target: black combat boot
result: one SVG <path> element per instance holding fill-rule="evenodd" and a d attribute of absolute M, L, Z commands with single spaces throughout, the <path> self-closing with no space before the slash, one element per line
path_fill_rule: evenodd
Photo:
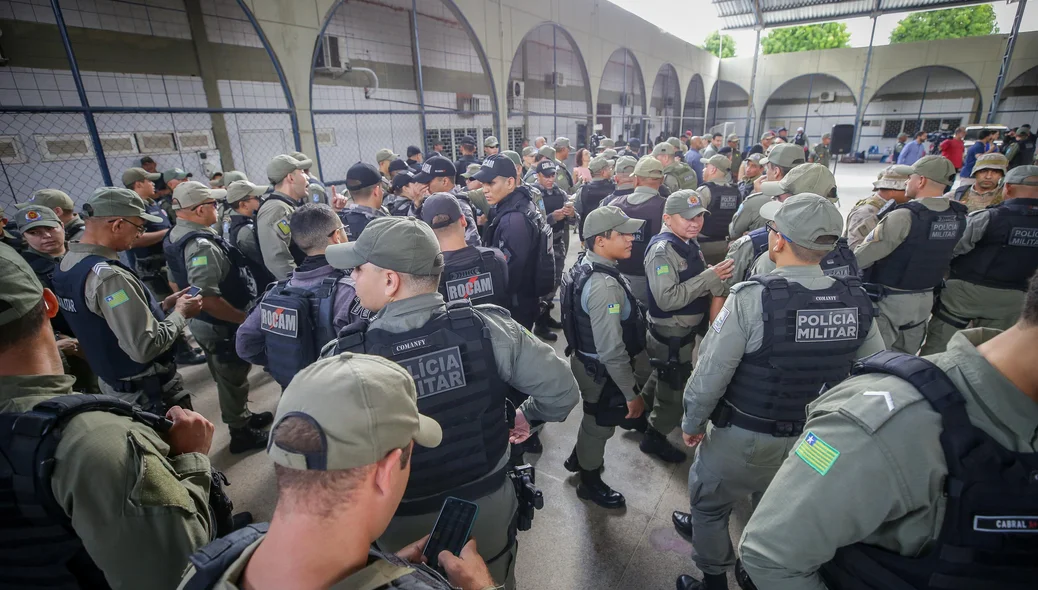
<path fill-rule="evenodd" d="M 247 425 L 240 428 L 231 428 L 229 450 L 230 454 L 237 454 L 259 449 L 266 448 L 268 437 L 268 432 Z"/>
<path fill-rule="evenodd" d="M 555 307 L 554 303 L 549 303 L 547 309 L 543 313 L 541 317 L 542 323 L 548 328 L 554 330 L 559 330 L 563 329 L 562 323 L 552 317 L 550 312 Z"/>
<path fill-rule="evenodd" d="M 603 508 L 612 509 L 624 508 L 626 504 L 624 496 L 620 493 L 614 490 L 604 483 L 601 479 L 600 471 L 596 469 L 592 471 L 580 469 L 580 481 L 576 490 L 578 497 L 586 500 L 590 500 Z"/>
<path fill-rule="evenodd" d="M 686 458 L 685 453 L 671 445 L 664 435 L 650 426 L 645 432 L 644 437 L 639 446 L 640 450 L 644 453 L 654 455 L 664 461 L 670 463 L 682 463 Z"/>
<path fill-rule="evenodd" d="M 688 575 L 682 575 L 678 577 L 676 584 L 677 590 L 728 590 L 727 574 L 704 574 L 704 580 L 700 581 Z"/>
<path fill-rule="evenodd" d="M 192 348 L 187 343 L 185 336 L 182 333 L 179 338 L 175 341 L 174 349 L 175 353 L 174 359 L 176 364 L 182 366 L 197 365 L 206 363 L 206 356 L 203 350 L 197 347 Z"/>
<path fill-rule="evenodd" d="M 735 576 L 738 586 L 743 590 L 757 590 L 757 588 L 749 576 L 744 567 L 741 559 L 736 559 Z"/>
<path fill-rule="evenodd" d="M 255 429 L 262 429 L 272 424 L 274 417 L 271 412 L 262 412 L 258 413 L 254 413 L 249 417 L 248 426 Z"/>
<path fill-rule="evenodd" d="M 540 319 L 535 322 L 533 334 L 548 342 L 554 342 L 558 340 L 558 336 Z"/>
<path fill-rule="evenodd" d="M 576 448 L 574 448 L 571 454 L 564 463 L 564 468 L 568 471 L 572 473 L 577 473 L 581 470 L 578 459 L 577 454 Z"/>

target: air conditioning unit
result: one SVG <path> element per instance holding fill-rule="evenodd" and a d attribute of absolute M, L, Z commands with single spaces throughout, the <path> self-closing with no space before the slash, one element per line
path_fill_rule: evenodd
<path fill-rule="evenodd" d="M 521 99 L 525 98 L 525 81 L 519 80 L 514 80 L 510 82 L 510 87 L 509 98 L 517 98 Z"/>
<path fill-rule="evenodd" d="M 835 102 L 836 96 L 834 92 L 826 92 L 828 91 L 819 93 L 819 102 Z"/>
<path fill-rule="evenodd" d="M 332 35 L 326 35 L 321 38 L 321 45 L 320 50 L 317 55 L 315 72 L 336 75 L 350 71 L 351 68 L 349 60 L 344 51 L 344 38 Z"/>
<path fill-rule="evenodd" d="M 563 74 L 560 72 L 554 72 L 546 75 L 546 86 L 549 88 L 560 88 L 565 86 L 565 82 Z"/>
<path fill-rule="evenodd" d="M 523 112 L 526 108 L 526 99 L 524 98 L 513 97 L 509 99 L 509 110 L 513 112 Z"/>

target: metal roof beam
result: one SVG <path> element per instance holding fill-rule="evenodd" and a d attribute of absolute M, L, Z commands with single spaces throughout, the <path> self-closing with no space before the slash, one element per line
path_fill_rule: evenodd
<path fill-rule="evenodd" d="M 880 14 L 891 14 L 944 9 L 986 3 L 990 0 L 946 0 L 935 3 L 921 0 L 901 6 L 884 6 L 883 0 L 876 0 L 874 6 L 867 11 L 863 10 L 816 16 L 806 16 L 765 24 L 765 15 L 769 12 L 760 8 L 760 0 L 748 0 L 742 5 L 753 9 L 747 11 L 737 7 L 729 14 L 724 14 L 726 8 L 737 3 L 729 0 L 714 0 L 715 10 L 724 23 L 723 30 L 735 30 L 754 29 L 758 27 L 774 28 L 826 22 L 833 22 L 851 18 L 872 17 Z M 796 11 L 804 11 L 819 5 L 811 0 L 801 0 L 797 2 L 791 2 L 782 8 L 783 12 Z M 739 19 L 739 17 L 752 17 L 753 23 L 731 25 L 731 21 Z"/>

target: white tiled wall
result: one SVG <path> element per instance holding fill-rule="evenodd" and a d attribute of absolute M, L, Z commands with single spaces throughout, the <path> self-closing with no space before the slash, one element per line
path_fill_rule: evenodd
<path fill-rule="evenodd" d="M 193 77 L 82 71 L 81 75 L 89 103 L 94 106 L 137 107 L 206 107 L 206 101 L 200 78 Z M 81 106 L 70 71 L 33 68 L 12 68 L 0 69 L 0 107 L 35 106 Z"/>
<path fill-rule="evenodd" d="M 63 17 L 68 27 L 80 27 L 172 38 L 191 39 L 191 34 L 182 0 L 136 0 L 132 1 L 114 0 L 63 0 L 61 4 Z M 56 23 L 49 0 L 5 0 L 0 3 L 0 18 L 46 23 Z"/>
<path fill-rule="evenodd" d="M 287 102 L 284 91 L 280 83 L 274 82 L 255 82 L 219 80 L 218 85 L 221 105 L 226 108 L 287 108 Z"/>
<path fill-rule="evenodd" d="M 202 0 L 201 5 L 207 38 L 210 42 L 262 48 L 264 43 L 235 0 Z"/>

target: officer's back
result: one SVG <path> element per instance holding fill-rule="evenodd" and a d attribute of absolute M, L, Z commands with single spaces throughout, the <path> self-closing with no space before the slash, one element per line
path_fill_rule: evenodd
<path fill-rule="evenodd" d="M 346 185 L 353 202 L 340 212 L 339 216 L 347 228 L 349 239 L 356 241 L 371 220 L 387 215 L 382 211 L 383 194 L 382 178 L 378 170 L 372 165 L 362 162 L 357 162 L 347 171 Z"/>
<path fill-rule="evenodd" d="M 618 266 L 621 273 L 629 280 L 632 291 L 640 303 L 648 304 L 648 287 L 642 262 L 650 239 L 662 230 L 662 220 L 665 198 L 660 194 L 659 189 L 663 181 L 663 165 L 652 156 L 645 156 L 638 161 L 633 172 L 635 187 L 633 192 L 615 199 L 611 203 L 631 218 L 640 219 L 646 222 L 635 234 L 630 258 L 619 261 Z"/>

